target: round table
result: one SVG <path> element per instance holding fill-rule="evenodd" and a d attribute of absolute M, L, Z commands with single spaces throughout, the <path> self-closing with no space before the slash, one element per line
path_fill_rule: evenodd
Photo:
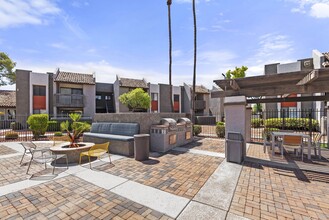
<path fill-rule="evenodd" d="M 71 147 L 73 148 L 67 147 L 68 143 L 68 142 L 65 143 L 59 146 L 55 146 L 50 148 L 53 154 L 65 154 L 67 155 L 68 163 L 79 163 L 80 155 L 81 151 L 82 152 L 88 151 L 91 147 L 95 145 L 94 143 L 88 142 L 80 142 L 76 144 L 80 144 L 85 146 L 75 147 Z M 64 160 L 58 160 L 57 163 L 60 164 L 66 163 L 66 161 Z M 88 158 L 83 156 L 82 161 L 88 160 Z"/>

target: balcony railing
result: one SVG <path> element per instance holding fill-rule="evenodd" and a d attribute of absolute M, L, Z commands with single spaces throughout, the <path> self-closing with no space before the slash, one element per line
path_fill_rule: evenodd
<path fill-rule="evenodd" d="M 84 97 L 84 95 L 72 94 L 54 94 L 54 106 L 59 107 L 84 107 L 84 101 L 83 103 Z"/>
<path fill-rule="evenodd" d="M 202 100 L 196 100 L 195 103 L 195 109 L 198 110 L 202 110 L 206 108 L 206 101 Z"/>

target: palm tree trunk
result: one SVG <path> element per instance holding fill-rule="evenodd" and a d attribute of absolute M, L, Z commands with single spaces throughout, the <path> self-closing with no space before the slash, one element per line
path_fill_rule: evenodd
<path fill-rule="evenodd" d="M 169 83 L 170 89 L 169 87 L 170 99 L 170 112 L 172 112 L 174 111 L 173 102 L 173 97 L 172 80 L 172 41 L 171 24 L 171 8 L 172 0 L 167 0 L 168 12 L 168 23 L 169 41 Z"/>
<path fill-rule="evenodd" d="M 192 122 L 195 123 L 195 95 L 196 77 L 196 71 L 197 53 L 197 32 L 196 15 L 195 0 L 192 1 L 193 7 L 193 12 L 194 30 L 194 59 L 193 76 L 193 84 L 191 100 L 192 108 L 192 112 L 191 116 L 192 118 Z"/>

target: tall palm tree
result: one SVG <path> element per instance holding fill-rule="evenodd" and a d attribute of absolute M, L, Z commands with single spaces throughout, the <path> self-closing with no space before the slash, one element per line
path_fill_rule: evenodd
<path fill-rule="evenodd" d="M 197 30 L 196 17 L 196 13 L 195 0 L 193 0 L 192 3 L 193 8 L 193 12 L 194 30 L 194 59 L 193 76 L 193 80 L 192 97 L 191 96 L 192 103 L 191 101 L 192 107 L 192 115 L 191 113 L 193 124 L 195 121 L 195 95 L 196 77 L 196 71 L 197 53 Z"/>
<path fill-rule="evenodd" d="M 170 96 L 170 111 L 172 112 L 174 111 L 173 100 L 172 81 L 172 41 L 171 24 L 171 8 L 172 0 L 167 0 L 168 12 L 168 23 L 169 41 L 169 80 L 170 92 L 169 90 Z"/>

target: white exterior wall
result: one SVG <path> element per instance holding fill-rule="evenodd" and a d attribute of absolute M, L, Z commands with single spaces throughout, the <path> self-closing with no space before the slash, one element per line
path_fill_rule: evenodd
<path fill-rule="evenodd" d="M 96 86 L 94 85 L 90 85 L 84 84 L 86 85 L 83 85 L 84 104 L 83 112 L 85 116 L 95 117 L 94 116 L 95 112 L 96 100 Z"/>
<path fill-rule="evenodd" d="M 178 86 L 173 86 L 173 95 L 172 100 L 174 100 L 174 95 L 179 95 L 179 114 L 180 112 L 181 114 L 182 104 L 181 98 L 182 100 L 181 88 Z"/>
<path fill-rule="evenodd" d="M 314 69 L 318 69 L 323 68 L 322 63 L 323 63 L 325 59 L 323 54 L 319 51 L 317 50 L 313 50 L 312 53 L 313 62 L 314 66 Z"/>
<path fill-rule="evenodd" d="M 48 82 L 49 84 L 48 78 L 48 74 L 40 73 L 35 73 L 31 72 L 30 75 L 30 112 L 28 113 L 33 114 L 33 85 L 46 86 L 46 112 L 48 115 L 49 111 L 49 92 L 49 87 Z"/>

